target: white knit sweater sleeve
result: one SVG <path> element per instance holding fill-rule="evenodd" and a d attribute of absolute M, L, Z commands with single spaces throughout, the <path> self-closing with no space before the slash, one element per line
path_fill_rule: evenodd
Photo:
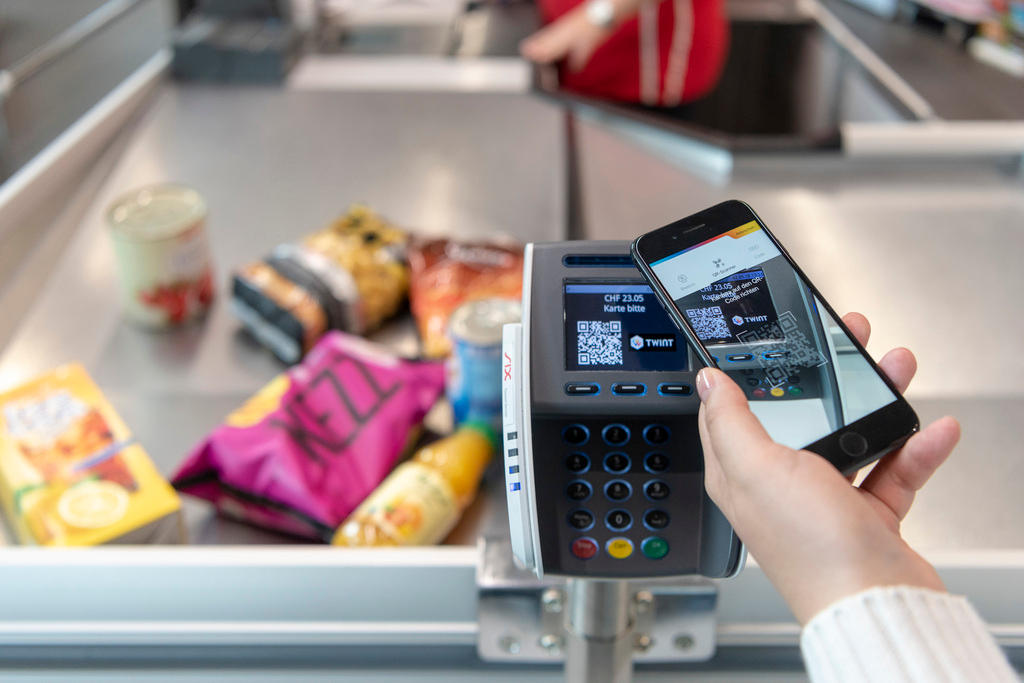
<path fill-rule="evenodd" d="M 932 682 L 1020 682 L 983 621 L 966 598 L 926 589 L 899 586 L 874 588 L 838 601 L 814 617 L 804 628 L 801 638 L 801 648 L 809 677 L 815 683 L 843 683 L 855 681 Z"/>

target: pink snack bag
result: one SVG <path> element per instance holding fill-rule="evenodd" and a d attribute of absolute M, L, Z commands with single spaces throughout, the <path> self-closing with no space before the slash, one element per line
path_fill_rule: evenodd
<path fill-rule="evenodd" d="M 410 361 L 398 358 L 386 348 L 340 332 L 330 332 L 321 339 L 300 364 L 275 378 L 228 418 L 187 458 L 171 482 L 179 491 L 213 502 L 222 513 L 265 527 L 328 542 L 337 526 L 389 473 L 444 388 L 444 371 L 442 363 Z"/>

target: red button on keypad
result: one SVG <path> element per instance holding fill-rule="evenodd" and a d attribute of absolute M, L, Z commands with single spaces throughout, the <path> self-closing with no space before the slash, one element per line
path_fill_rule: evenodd
<path fill-rule="evenodd" d="M 572 543 L 571 551 L 577 558 L 586 560 L 594 557 L 598 550 L 598 546 L 594 540 L 589 538 L 584 537 L 576 540 Z"/>

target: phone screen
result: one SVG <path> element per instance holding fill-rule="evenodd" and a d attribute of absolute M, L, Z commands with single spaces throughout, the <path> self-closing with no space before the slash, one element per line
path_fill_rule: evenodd
<path fill-rule="evenodd" d="M 894 393 L 835 320 L 757 221 L 749 221 L 649 264 L 651 268 L 698 339 L 721 367 L 746 391 L 751 407 L 774 440 L 801 449 L 897 400 Z"/>

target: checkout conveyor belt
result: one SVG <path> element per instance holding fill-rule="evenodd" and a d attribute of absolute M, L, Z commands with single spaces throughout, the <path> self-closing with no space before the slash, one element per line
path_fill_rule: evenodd
<path fill-rule="evenodd" d="M 163 85 L 135 127 L 121 134 L 123 147 L 84 210 L 79 225 L 0 358 L 0 384 L 9 385 L 67 361 L 81 359 L 166 474 L 219 419 L 279 371 L 279 364 L 241 336 L 221 297 L 205 324 L 157 337 L 121 322 L 102 211 L 123 189 L 170 177 L 201 188 L 209 201 L 211 240 L 219 275 L 295 235 L 296 226 L 318 227 L 351 200 L 367 201 L 404 226 L 465 237 L 504 231 L 524 241 L 565 238 L 564 116 L 557 106 L 525 95 L 214 90 Z M 1018 664 L 1024 661 L 1024 501 L 1020 496 L 1024 361 L 1006 351 L 1006 341 L 1024 336 L 1016 298 L 1024 286 L 1016 255 L 1024 245 L 1024 199 L 1019 179 L 984 161 L 947 164 L 851 161 L 838 156 L 738 158 L 729 179 L 711 178 L 638 148 L 604 124 L 582 120 L 575 136 L 585 232 L 592 239 L 623 239 L 734 195 L 754 205 L 838 310 L 862 309 L 874 323 L 873 354 L 901 344 L 915 349 L 922 369 L 908 397 L 925 421 L 950 412 L 965 424 L 962 446 L 921 495 L 904 528 L 907 540 L 937 565 L 950 590 L 968 594 Z M 194 546 L 182 548 L 106 548 L 88 552 L 5 549 L 0 555 L 0 672 L 19 666 L 66 666 L 89 659 L 94 667 L 182 667 L 198 677 L 212 668 L 299 680 L 345 665 L 358 680 L 394 680 L 415 671 L 421 680 L 452 680 L 452 674 L 500 680 L 560 680 L 555 666 L 484 665 L 475 655 L 480 629 L 476 604 L 487 548 L 502 544 L 504 496 L 489 489 L 460 533 L 464 543 L 445 547 L 360 552 L 308 546 L 280 547 L 281 538 L 218 519 L 205 507 L 190 503 L 185 513 Z M 717 584 L 717 656 L 699 668 L 641 667 L 637 680 L 732 679 L 772 667 L 788 680 L 800 669 L 797 625 L 755 562 L 737 578 Z M 413 343 L 411 325 L 398 323 L 378 336 L 400 348 Z"/>

